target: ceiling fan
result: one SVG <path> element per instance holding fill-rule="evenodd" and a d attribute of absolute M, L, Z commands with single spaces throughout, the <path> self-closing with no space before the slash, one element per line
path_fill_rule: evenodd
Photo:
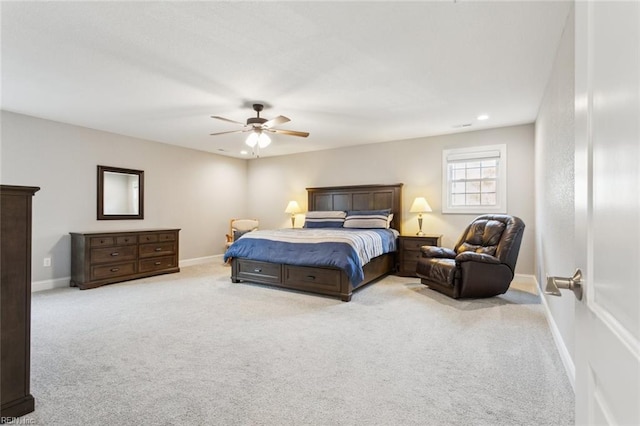
<path fill-rule="evenodd" d="M 280 115 L 270 120 L 260 117 L 260 112 L 264 109 L 264 105 L 260 104 L 253 104 L 253 108 L 257 115 L 256 117 L 251 117 L 246 120 L 246 124 L 241 122 L 218 116 L 210 116 L 213 118 L 237 124 L 244 126 L 244 129 L 221 132 L 211 134 L 212 136 L 236 133 L 252 132 L 246 140 L 246 144 L 253 148 L 257 144 L 259 148 L 263 148 L 269 145 L 271 141 L 266 133 L 274 133 L 302 137 L 310 136 L 308 132 L 304 132 L 280 129 L 275 129 L 274 127 L 291 121 L 287 117 Z"/>

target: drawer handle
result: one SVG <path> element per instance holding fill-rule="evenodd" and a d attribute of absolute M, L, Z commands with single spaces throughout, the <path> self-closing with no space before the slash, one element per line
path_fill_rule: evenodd
<path fill-rule="evenodd" d="M 114 272 L 120 271 L 119 270 L 119 268 L 113 268 L 109 271 Z"/>
<path fill-rule="evenodd" d="M 112 255 L 110 256 L 113 256 L 114 257 L 119 255 L 119 252 L 114 252 L 110 254 Z"/>
<path fill-rule="evenodd" d="M 306 278 L 314 280 L 316 279 L 316 277 L 312 275 L 307 275 Z"/>
<path fill-rule="evenodd" d="M 127 242 L 130 240 L 127 238 L 125 238 L 124 241 Z"/>
<path fill-rule="evenodd" d="M 162 248 L 158 247 L 154 249 L 156 250 L 154 251 L 158 252 L 162 251 Z"/>
<path fill-rule="evenodd" d="M 162 262 L 158 261 L 159 262 L 155 262 L 156 267 L 157 265 L 161 265 Z"/>
<path fill-rule="evenodd" d="M 254 273 L 255 272 L 259 273 L 263 271 L 262 270 L 261 268 L 258 268 L 254 269 Z"/>

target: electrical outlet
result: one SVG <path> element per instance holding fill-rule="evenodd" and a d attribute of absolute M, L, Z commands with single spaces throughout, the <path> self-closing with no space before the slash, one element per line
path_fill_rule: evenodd
<path fill-rule="evenodd" d="M 46 267 L 51 267 L 51 257 L 48 257 L 44 258 L 43 266 Z"/>

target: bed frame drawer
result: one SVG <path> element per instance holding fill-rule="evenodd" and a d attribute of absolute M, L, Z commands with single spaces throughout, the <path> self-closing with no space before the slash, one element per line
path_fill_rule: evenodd
<path fill-rule="evenodd" d="M 305 288 L 330 290 L 335 291 L 340 291 L 341 285 L 341 270 L 335 269 L 327 269 L 311 268 L 300 266 L 295 266 L 285 265 L 284 270 L 285 277 L 284 282 L 285 285 L 291 287 L 304 283 Z"/>
<path fill-rule="evenodd" d="M 277 264 L 273 264 L 265 262 L 255 261 L 243 259 L 238 259 L 237 266 L 237 271 L 236 275 L 238 279 L 277 284 L 281 282 L 282 273 L 281 272 L 281 266 Z"/>

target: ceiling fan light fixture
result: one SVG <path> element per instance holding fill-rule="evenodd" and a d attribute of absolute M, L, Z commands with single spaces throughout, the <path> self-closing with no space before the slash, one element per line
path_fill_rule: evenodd
<path fill-rule="evenodd" d="M 245 143 L 252 148 L 258 145 L 258 147 L 263 148 L 267 147 L 271 142 L 270 137 L 261 131 L 257 130 L 251 133 L 248 137 Z"/>
<path fill-rule="evenodd" d="M 260 148 L 264 148 L 268 146 L 271 142 L 271 140 L 269 136 L 261 132 L 258 138 L 258 145 Z"/>

